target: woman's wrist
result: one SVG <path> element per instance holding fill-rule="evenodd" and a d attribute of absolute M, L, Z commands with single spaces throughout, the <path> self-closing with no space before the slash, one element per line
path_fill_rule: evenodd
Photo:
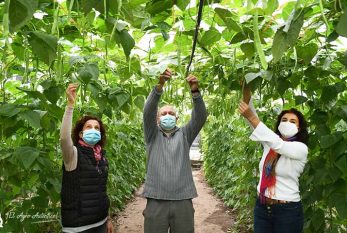
<path fill-rule="evenodd" d="M 254 128 L 256 128 L 260 122 L 259 118 L 255 115 L 251 115 L 251 116 L 247 118 L 248 120 Z"/>
<path fill-rule="evenodd" d="M 70 103 L 68 103 L 67 106 L 69 108 L 74 108 L 74 104 Z"/>

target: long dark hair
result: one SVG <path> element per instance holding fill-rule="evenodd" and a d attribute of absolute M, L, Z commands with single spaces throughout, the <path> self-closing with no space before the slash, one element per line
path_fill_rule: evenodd
<path fill-rule="evenodd" d="M 80 120 L 79 119 L 76 123 L 72 132 L 72 139 L 75 146 L 78 145 L 78 142 L 80 138 L 80 132 L 82 132 L 85 124 L 88 120 L 97 120 L 100 126 L 101 140 L 96 144 L 99 145 L 102 147 L 105 145 L 106 141 L 106 134 L 104 126 L 101 120 L 98 118 L 94 116 L 90 116 L 86 115 L 87 116 L 83 116 Z"/>
<path fill-rule="evenodd" d="M 292 108 L 288 110 L 284 110 L 278 115 L 276 124 L 275 125 L 275 130 L 276 134 L 281 135 L 278 129 L 278 127 L 281 121 L 281 119 L 286 113 L 290 113 L 294 114 L 298 117 L 299 123 L 299 131 L 296 135 L 296 141 L 299 141 L 307 145 L 308 143 L 309 135 L 307 129 L 307 123 L 302 113 L 296 109 L 294 108 Z"/>

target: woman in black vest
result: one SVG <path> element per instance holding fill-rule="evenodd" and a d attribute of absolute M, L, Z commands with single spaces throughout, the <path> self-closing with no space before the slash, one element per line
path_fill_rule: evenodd
<path fill-rule="evenodd" d="M 100 119 L 92 116 L 84 116 L 77 123 L 72 131 L 73 110 L 76 98 L 77 84 L 69 84 L 66 93 L 68 102 L 63 119 L 60 134 L 60 139 L 63 157 L 63 174 L 61 196 L 61 214 L 63 230 L 64 233 L 73 233 L 77 232 L 90 233 L 113 233 L 113 224 L 108 217 L 109 201 L 107 194 L 108 163 L 105 156 L 105 151 L 102 149 L 106 141 L 106 136 L 104 126 Z"/>

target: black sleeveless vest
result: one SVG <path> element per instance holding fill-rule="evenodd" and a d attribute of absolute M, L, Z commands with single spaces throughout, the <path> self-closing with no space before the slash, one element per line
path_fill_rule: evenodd
<path fill-rule="evenodd" d="M 108 163 L 105 157 L 105 151 L 102 151 L 102 158 L 97 165 L 92 148 L 84 147 L 77 145 L 78 159 L 76 170 L 70 171 L 66 171 L 63 163 L 63 174 L 61 194 L 61 215 L 63 227 L 78 227 L 96 223 L 108 217 L 109 201 L 107 194 Z"/>

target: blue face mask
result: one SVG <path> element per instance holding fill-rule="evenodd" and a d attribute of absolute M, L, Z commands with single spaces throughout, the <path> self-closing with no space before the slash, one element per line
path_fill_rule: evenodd
<path fill-rule="evenodd" d="M 84 142 L 86 142 L 88 144 L 93 146 L 101 140 L 101 135 L 100 131 L 93 129 L 89 129 L 84 131 L 83 132 L 83 138 Z"/>
<path fill-rule="evenodd" d="M 168 114 L 164 116 L 162 116 L 160 118 L 160 126 L 165 130 L 169 130 L 173 129 L 176 125 L 176 117 Z"/>

